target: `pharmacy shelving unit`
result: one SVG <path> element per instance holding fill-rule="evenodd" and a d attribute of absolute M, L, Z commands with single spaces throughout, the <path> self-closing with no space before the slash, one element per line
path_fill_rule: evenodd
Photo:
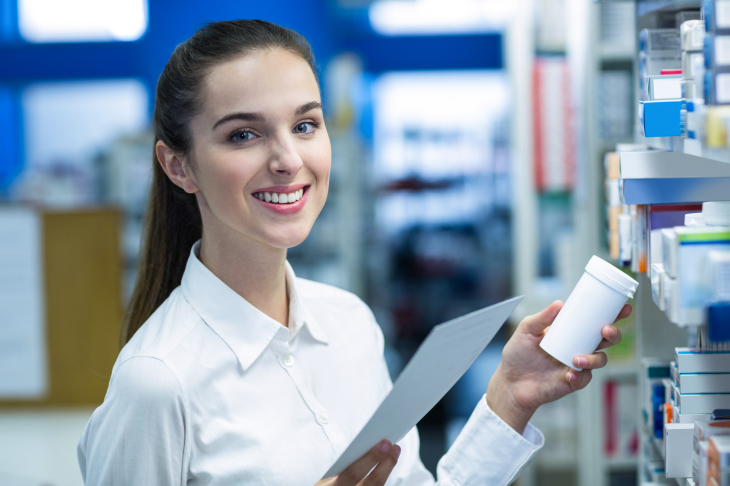
<path fill-rule="evenodd" d="M 699 140 L 687 140 L 680 137 L 646 138 L 640 135 L 637 128 L 635 142 L 647 145 L 653 152 L 624 153 L 621 157 L 621 176 L 622 196 L 626 204 L 664 204 L 699 203 L 707 201 L 730 200 L 730 150 L 709 148 Z M 674 325 L 652 300 L 651 283 L 646 275 L 642 274 L 637 276 L 640 284 L 636 299 L 637 343 L 637 359 L 650 358 L 673 359 L 675 347 L 687 345 L 695 329 Z M 661 17 L 683 10 L 700 10 L 701 0 L 641 0 L 635 2 L 636 14 L 636 39 L 641 29 L 659 27 Z M 695 483 L 687 479 L 668 479 L 663 482 L 646 482 L 643 477 L 644 455 L 640 453 L 639 462 L 640 485 L 673 484 L 687 485 Z M 642 444 L 647 433 L 640 424 Z M 661 445 L 656 443 L 656 453 L 663 455 Z M 638 66 L 638 51 L 634 56 L 634 65 Z M 638 78 L 635 73 L 635 86 L 638 86 Z M 638 94 L 635 98 L 638 107 Z"/>

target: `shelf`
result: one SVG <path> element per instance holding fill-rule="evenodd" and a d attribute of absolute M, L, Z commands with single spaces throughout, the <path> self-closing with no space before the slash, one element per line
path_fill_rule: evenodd
<path fill-rule="evenodd" d="M 621 458 L 612 458 L 606 459 L 606 466 L 612 469 L 627 469 L 636 468 L 638 465 L 638 457 L 623 457 Z"/>
<path fill-rule="evenodd" d="M 637 3 L 637 14 L 639 17 L 656 12 L 673 12 L 683 10 L 701 9 L 701 0 L 639 0 Z"/>
<path fill-rule="evenodd" d="M 604 44 L 599 47 L 599 56 L 602 61 L 620 61 L 633 62 L 634 50 L 632 45 L 625 46 L 609 44 Z"/>
<path fill-rule="evenodd" d="M 620 185 L 624 204 L 657 204 L 696 203 L 708 201 L 723 201 L 730 200 L 730 164 L 681 152 L 655 151 L 644 151 L 640 152 L 624 152 L 620 153 L 621 163 Z"/>
<path fill-rule="evenodd" d="M 637 378 L 638 368 L 635 363 L 625 363 L 611 364 L 610 360 L 608 365 L 600 371 L 601 376 L 605 379 L 628 380 L 635 379 Z"/>

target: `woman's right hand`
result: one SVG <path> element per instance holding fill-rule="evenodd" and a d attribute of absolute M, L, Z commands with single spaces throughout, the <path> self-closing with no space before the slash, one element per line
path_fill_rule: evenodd
<path fill-rule="evenodd" d="M 401 451 L 400 445 L 392 445 L 389 441 L 385 440 L 379 443 L 363 456 L 352 464 L 336 477 L 326 478 L 316 483 L 315 486 L 383 486 L 396 464 Z"/>

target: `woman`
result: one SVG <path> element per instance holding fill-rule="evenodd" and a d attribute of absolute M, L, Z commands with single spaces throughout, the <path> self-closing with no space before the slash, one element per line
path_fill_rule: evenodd
<path fill-rule="evenodd" d="M 296 278 L 286 259 L 287 249 L 304 241 L 324 204 L 328 189 L 331 151 L 323 117 L 313 55 L 306 41 L 294 32 L 266 22 L 245 20 L 208 24 L 174 51 L 158 82 L 153 122 L 155 131 L 154 174 L 140 273 L 122 332 L 124 346 L 115 365 L 105 401 L 93 414 L 77 448 L 81 470 L 87 484 L 158 485 L 315 484 L 365 423 L 392 386 L 383 360 L 383 337 L 368 307 L 353 295 L 339 289 Z M 606 365 L 605 353 L 575 358 L 583 372 L 569 370 L 540 350 L 537 344 L 561 307 L 558 301 L 539 314 L 525 319 L 504 349 L 502 362 L 460 437 L 439 463 L 438 484 L 508 484 L 542 445 L 542 434 L 527 423 L 537 407 L 587 385 L 592 369 Z M 422 485 L 435 483 L 420 461 L 418 436 L 415 428 L 398 445 L 382 442 L 336 478 L 323 479 L 320 484 Z M 621 336 L 615 326 L 604 327 L 602 348 L 618 342 Z"/>

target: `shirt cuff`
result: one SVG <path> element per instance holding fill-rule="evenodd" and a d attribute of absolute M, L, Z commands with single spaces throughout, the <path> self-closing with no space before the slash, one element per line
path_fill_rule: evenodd
<path fill-rule="evenodd" d="M 439 463 L 438 468 L 439 483 L 443 479 L 445 484 L 453 484 L 462 486 L 479 485 L 507 485 L 515 480 L 544 444 L 544 436 L 538 429 L 528 423 L 523 434 L 519 434 L 494 413 L 489 407 L 485 396 L 483 396 L 456 441 Z"/>

